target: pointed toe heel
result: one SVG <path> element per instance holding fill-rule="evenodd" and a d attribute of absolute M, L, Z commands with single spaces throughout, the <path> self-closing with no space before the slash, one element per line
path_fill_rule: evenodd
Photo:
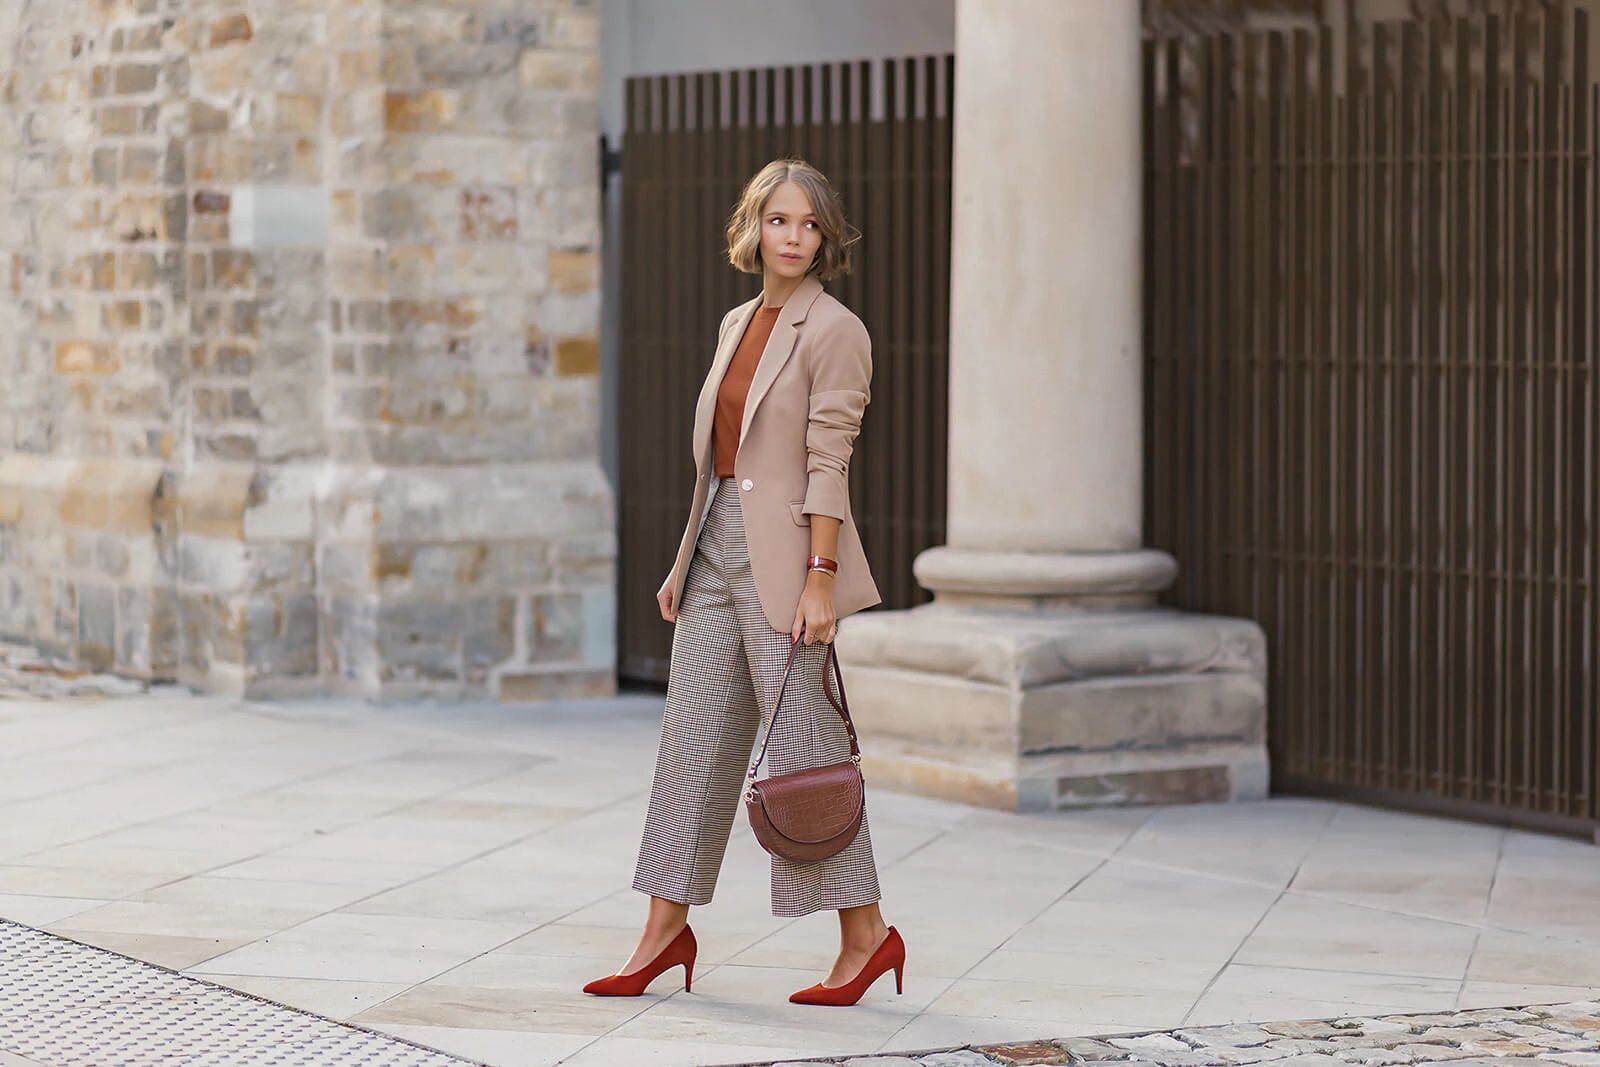
<path fill-rule="evenodd" d="M 685 992 L 692 992 L 692 974 L 697 951 L 697 944 L 691 928 L 686 927 L 646 966 L 631 974 L 610 976 L 592 981 L 583 987 L 583 993 L 599 996 L 623 996 L 634 997 L 642 995 L 653 980 L 674 967 L 683 965 L 685 973 Z"/>
<path fill-rule="evenodd" d="M 791 995 L 789 999 L 792 1003 L 822 1006 L 851 1006 L 857 1003 L 871 985 L 886 972 L 894 970 L 897 994 L 903 994 L 903 975 L 906 954 L 905 945 L 896 928 L 891 926 L 888 935 L 861 970 L 849 983 L 839 987 L 828 987 L 820 983 Z"/>

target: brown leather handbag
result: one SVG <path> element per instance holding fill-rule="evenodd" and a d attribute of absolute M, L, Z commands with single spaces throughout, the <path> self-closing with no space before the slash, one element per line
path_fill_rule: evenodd
<path fill-rule="evenodd" d="M 830 642 L 822 680 L 823 693 L 844 722 L 852 755 L 846 761 L 757 780 L 756 775 L 774 731 L 799 642 L 793 644 L 763 740 L 750 767 L 745 795 L 746 808 L 754 834 L 761 845 L 772 855 L 800 862 L 817 862 L 841 852 L 856 838 L 864 816 L 864 784 L 860 768 L 860 747 L 846 703 L 843 682 L 834 646 Z M 830 667 L 838 693 L 837 699 L 829 689 L 828 676 Z"/>

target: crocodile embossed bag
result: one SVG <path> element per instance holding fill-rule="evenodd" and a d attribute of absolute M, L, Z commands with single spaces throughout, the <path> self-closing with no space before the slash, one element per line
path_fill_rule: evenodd
<path fill-rule="evenodd" d="M 756 839 L 770 854 L 799 862 L 817 862 L 841 852 L 856 838 L 864 816 L 864 785 L 860 767 L 860 748 L 846 702 L 843 681 L 834 646 L 830 642 L 822 679 L 823 693 L 844 722 L 852 754 L 846 761 L 757 780 L 756 775 L 774 731 L 799 642 L 793 643 L 765 735 L 749 770 L 745 795 L 746 808 Z M 830 667 L 838 694 L 837 699 L 827 683 Z"/>

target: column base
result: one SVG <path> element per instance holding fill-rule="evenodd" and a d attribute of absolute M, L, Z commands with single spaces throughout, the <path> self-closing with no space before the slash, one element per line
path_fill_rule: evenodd
<path fill-rule="evenodd" d="M 1254 622 L 1147 607 L 1116 611 L 1027 607 L 1011 610 L 942 601 L 908 611 L 868 613 L 847 621 L 839 647 L 870 782 L 919 794 L 1012 811 L 1252 800 L 1267 796 L 1265 637 Z"/>

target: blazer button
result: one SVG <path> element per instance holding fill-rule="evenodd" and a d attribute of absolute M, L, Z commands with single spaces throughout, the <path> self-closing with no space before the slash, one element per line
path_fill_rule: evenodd
<path fill-rule="evenodd" d="M 751 479 L 746 478 L 742 481 L 741 486 L 742 489 L 747 492 L 752 490 L 754 484 Z"/>

